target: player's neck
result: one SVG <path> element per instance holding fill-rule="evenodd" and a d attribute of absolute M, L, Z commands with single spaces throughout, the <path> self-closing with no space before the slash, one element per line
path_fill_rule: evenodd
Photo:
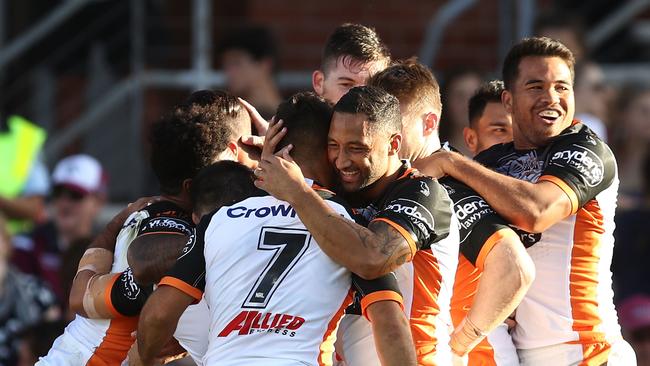
<path fill-rule="evenodd" d="M 387 171 L 383 176 L 360 192 L 362 195 L 365 201 L 375 201 L 381 197 L 385 192 L 389 185 L 399 178 L 401 172 L 402 162 L 395 154 L 394 156 L 389 157 Z"/>
<path fill-rule="evenodd" d="M 188 193 L 183 191 L 182 192 L 176 195 L 168 195 L 164 194 L 160 196 L 165 200 L 170 201 L 177 205 L 183 209 L 188 212 L 192 211 L 191 201 Z"/>

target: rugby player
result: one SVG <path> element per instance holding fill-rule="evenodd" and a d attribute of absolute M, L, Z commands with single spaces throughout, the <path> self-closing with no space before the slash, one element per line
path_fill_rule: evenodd
<path fill-rule="evenodd" d="M 162 281 L 143 309 L 138 329 L 138 349 L 144 365 L 150 364 L 160 347 L 171 335 L 179 316 L 189 304 L 201 298 L 203 291 L 210 308 L 211 329 L 209 349 L 203 361 L 207 364 L 248 365 L 252 364 L 277 365 L 331 365 L 334 335 L 344 308 L 351 302 L 350 283 L 363 295 L 363 307 L 375 330 L 384 365 L 415 365 L 415 355 L 408 324 L 401 307 L 401 299 L 394 276 L 390 274 L 379 280 L 367 281 L 349 276 L 350 272 L 334 262 L 322 252 L 289 205 L 255 189 L 251 172 L 241 167 L 230 167 L 220 164 L 198 177 L 193 190 L 195 220 L 205 216 L 198 226 L 196 236 L 189 242 L 175 266 Z M 325 100 L 309 92 L 293 96 L 279 106 L 276 116 L 286 122 L 291 131 L 279 145 L 293 143 L 296 159 L 309 178 L 309 185 L 325 204 L 347 220 L 351 218 L 345 208 L 331 192 L 319 187 L 331 183 L 333 172 L 327 161 L 325 145 L 330 121 L 331 109 Z M 247 187 L 253 197 L 234 204 L 238 197 L 231 197 L 232 187 Z"/>
<path fill-rule="evenodd" d="M 312 73 L 312 85 L 315 92 L 333 105 L 353 87 L 365 85 L 371 75 L 386 68 L 390 62 L 390 53 L 387 47 L 379 37 L 374 29 L 358 24 L 345 23 L 336 28 L 334 32 L 330 35 L 323 50 L 320 68 Z"/>
<path fill-rule="evenodd" d="M 147 283 L 146 272 L 137 268 L 151 266 L 154 258 L 171 266 L 192 230 L 189 190 L 192 177 L 203 167 L 219 159 L 234 159 L 251 163 L 249 148 L 241 145 L 238 137 L 251 131 L 251 122 L 248 114 L 236 98 L 219 91 L 200 91 L 192 94 L 185 102 L 174 107 L 171 113 L 153 127 L 151 138 L 152 146 L 151 164 L 160 184 L 163 199 L 133 214 L 126 220 L 121 216 L 113 220 L 107 229 L 88 249 L 80 263 L 70 296 L 71 308 L 79 314 L 54 344 L 47 356 L 41 359 L 40 364 L 121 364 L 133 342 L 131 334 L 137 325 L 137 313 L 151 288 L 138 285 Z M 196 328 L 182 343 L 190 352 L 204 341 Z M 137 282 L 129 266 L 133 266 L 143 279 Z M 203 303 L 194 308 L 199 314 L 208 310 Z M 131 247 L 144 248 L 134 254 L 129 251 Z"/>
<path fill-rule="evenodd" d="M 512 142 L 512 117 L 505 109 L 501 101 L 501 96 L 505 88 L 502 81 L 498 80 L 493 80 L 482 84 L 476 92 L 470 99 L 468 105 L 469 125 L 463 129 L 464 142 L 472 154 L 474 156 L 495 144 Z"/>
<path fill-rule="evenodd" d="M 511 334 L 522 365 L 635 365 L 634 352 L 622 338 L 614 307 L 610 267 L 613 248 L 614 216 L 618 183 L 615 158 L 608 146 L 583 124 L 574 119 L 573 70 L 574 58 L 570 50 L 558 41 L 543 37 L 525 39 L 511 48 L 503 64 L 503 79 L 506 87 L 501 100 L 513 119 L 513 143 L 497 145 L 478 154 L 476 162 L 452 152 L 436 152 L 422 164 L 423 170 L 433 175 L 447 174 L 467 184 L 476 191 L 505 219 L 516 227 L 536 267 L 536 278 L 516 311 L 516 326 Z"/>
<path fill-rule="evenodd" d="M 454 208 L 460 224 L 460 254 L 451 303 L 451 312 L 453 323 L 456 328 L 451 341 L 452 350 L 461 358 L 480 341 L 479 345 L 469 354 L 469 365 L 518 365 L 518 358 L 504 322 L 521 300 L 534 276 L 534 267 L 521 242 L 513 230 L 473 190 L 451 178 L 443 178 L 441 182 L 454 202 Z M 397 97 L 400 102 L 403 140 L 400 156 L 415 162 L 430 155 L 441 147 L 438 135 L 438 122 L 442 108 L 438 83 L 429 69 L 413 60 L 409 60 L 391 66 L 369 79 L 369 85 L 381 88 Z M 497 127 L 501 116 L 486 108 L 486 90 L 497 97 L 501 110 L 499 90 L 491 92 L 494 88 L 482 87 L 470 100 L 470 118 L 476 131 L 472 130 L 472 145 L 468 147 L 473 151 L 491 142 L 497 143 L 508 136 L 490 129 L 493 115 L 497 114 Z M 486 339 L 481 340 L 484 334 L 488 334 Z"/>
<path fill-rule="evenodd" d="M 299 167 L 292 163 L 286 149 L 282 151 L 283 158 L 267 153 L 272 150 L 281 124 L 274 124 L 269 130 L 262 159 L 256 173 L 258 177 L 256 184 L 278 198 L 289 202 L 319 244 L 322 250 L 338 263 L 367 279 L 377 278 L 395 269 L 401 291 L 404 296 L 406 312 L 409 317 L 419 364 L 432 364 L 447 365 L 451 363 L 451 354 L 448 350 L 450 320 L 449 303 L 458 257 L 458 229 L 449 198 L 444 188 L 433 179 L 420 176 L 397 156 L 401 145 L 401 119 L 398 99 L 381 90 L 373 87 L 354 87 L 335 106 L 328 138 L 328 157 L 337 174 L 348 199 L 358 207 L 368 222 L 367 228 L 343 219 L 320 199 L 305 183 Z M 353 365 L 368 364 L 365 360 L 348 360 L 344 353 L 344 358 Z"/>

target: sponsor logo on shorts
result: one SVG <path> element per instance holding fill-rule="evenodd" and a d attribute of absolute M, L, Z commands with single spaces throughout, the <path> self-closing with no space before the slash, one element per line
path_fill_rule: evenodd
<path fill-rule="evenodd" d="M 574 145 L 572 149 L 555 152 L 551 158 L 550 163 L 566 167 L 571 167 L 578 171 L 583 177 L 589 187 L 594 187 L 602 182 L 604 175 L 604 165 L 601 159 L 592 151 L 578 145 Z"/>
<path fill-rule="evenodd" d="M 226 337 L 230 335 L 234 332 L 238 335 L 245 335 L 257 333 L 265 333 L 274 334 L 291 337 L 294 337 L 301 326 L 305 323 L 305 319 L 301 317 L 287 314 L 277 313 L 265 313 L 257 311 L 253 311 L 243 310 L 236 316 L 219 332 L 218 337 Z"/>

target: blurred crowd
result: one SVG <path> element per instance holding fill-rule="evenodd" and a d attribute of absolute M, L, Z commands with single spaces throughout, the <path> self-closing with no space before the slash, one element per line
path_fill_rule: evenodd
<path fill-rule="evenodd" d="M 106 202 L 109 180 L 97 158 L 83 154 L 68 156 L 57 163 L 49 173 L 40 154 L 45 137 L 36 124 L 17 116 L 12 116 L 0 122 L 0 242 L 0 364 L 33 364 L 38 357 L 46 353 L 54 339 L 73 316 L 68 311 L 67 301 L 71 283 L 84 250 L 101 227 L 98 218 Z M 620 87 L 609 85 L 601 67 L 590 59 L 585 49 L 581 31 L 571 22 L 546 21 L 540 18 L 534 33 L 558 39 L 571 48 L 578 58 L 575 75 L 576 116 L 607 142 L 617 158 L 620 183 L 617 216 L 616 243 L 612 268 L 619 317 L 627 339 L 633 344 L 640 362 L 650 359 L 650 283 L 644 279 L 650 277 L 650 267 L 645 262 L 650 256 L 650 237 L 644 231 L 650 221 L 650 85 L 632 84 Z M 228 90 L 253 104 L 265 118 L 270 118 L 284 97 L 275 83 L 277 51 L 273 35 L 264 27 L 253 27 L 232 32 L 217 45 L 218 56 L 226 77 Z M 444 111 L 440 125 L 441 139 L 458 148 L 464 148 L 469 135 L 468 102 L 482 83 L 493 78 L 470 68 L 460 68 L 452 70 L 434 70 L 442 85 L 442 100 Z M 346 88 L 357 81 L 344 79 L 330 88 Z M 318 88 L 319 76 L 315 71 L 313 85 Z M 463 153 L 472 154 L 467 148 Z"/>

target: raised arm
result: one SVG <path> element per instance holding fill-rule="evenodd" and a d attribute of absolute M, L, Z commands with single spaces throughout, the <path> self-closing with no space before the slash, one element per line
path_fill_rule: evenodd
<path fill-rule="evenodd" d="M 437 176 L 447 174 L 471 187 L 481 196 L 505 219 L 523 230 L 534 233 L 541 232 L 571 214 L 577 208 L 565 191 L 556 182 L 541 180 L 536 183 L 532 183 L 503 175 L 493 171 L 472 160 L 457 153 L 442 150 L 429 157 L 418 160 L 414 165 L 425 174 Z"/>

